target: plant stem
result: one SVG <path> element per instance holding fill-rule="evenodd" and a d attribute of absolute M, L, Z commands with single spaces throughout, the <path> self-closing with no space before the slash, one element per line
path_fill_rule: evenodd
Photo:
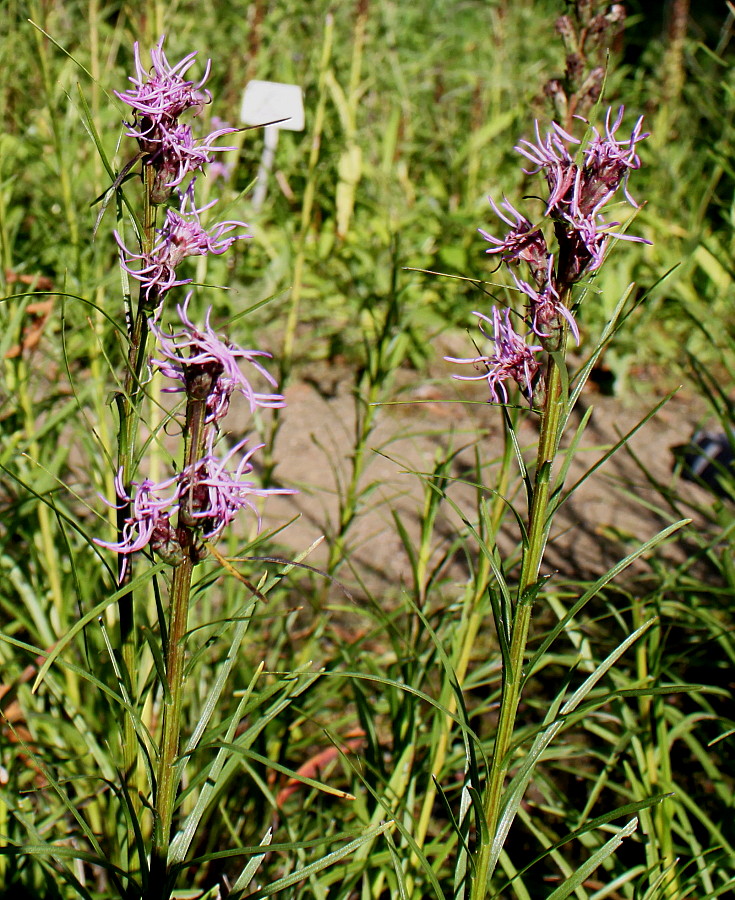
<path fill-rule="evenodd" d="M 122 473 L 122 482 L 128 495 L 135 465 L 136 435 L 143 395 L 141 377 L 147 357 L 148 317 L 147 298 L 141 289 L 129 345 L 127 368 L 123 392 L 117 398 L 120 423 L 118 442 L 118 466 Z M 131 590 L 120 598 L 118 605 L 121 650 L 131 703 L 135 703 L 137 694 L 135 669 L 137 653 L 137 638 L 135 629 L 134 598 Z M 144 220 L 142 240 L 143 254 L 150 252 L 155 240 L 156 208 L 151 202 L 151 193 L 156 171 L 149 165 L 144 165 Z M 138 747 L 135 725 L 131 717 L 127 716 L 124 723 L 123 754 L 125 776 L 130 786 L 134 786 L 138 755 Z M 132 560 L 120 555 L 119 582 L 121 586 L 132 578 Z M 130 502 L 119 506 L 117 516 L 119 540 L 121 539 L 126 520 L 130 515 Z M 137 793 L 132 789 L 133 802 L 137 804 Z"/>
<path fill-rule="evenodd" d="M 155 808 L 156 812 L 149 892 L 148 896 L 161 900 L 165 897 L 164 887 L 167 871 L 167 859 L 171 836 L 171 828 L 179 776 L 177 761 L 180 740 L 183 693 L 183 673 L 185 657 L 185 646 L 184 639 L 187 627 L 190 590 L 194 562 L 188 553 L 182 563 L 175 568 L 172 581 L 170 600 L 170 613 L 166 673 L 167 688 L 163 714 L 163 731 L 159 758 Z"/>
<path fill-rule="evenodd" d="M 170 595 L 169 626 L 166 653 L 166 685 L 163 708 L 163 729 L 158 764 L 155 800 L 155 826 L 148 897 L 163 900 L 168 896 L 167 876 L 168 858 L 174 809 L 180 777 L 179 751 L 184 690 L 185 641 L 193 568 L 199 558 L 195 533 L 191 526 L 190 511 L 191 497 L 182 496 L 177 531 L 184 553 L 183 561 L 174 569 Z M 189 393 L 187 401 L 184 458 L 184 471 L 192 471 L 203 452 L 207 397 L 213 382 L 208 379 L 200 393 Z"/>
<path fill-rule="evenodd" d="M 477 859 L 477 873 L 472 886 L 472 900 L 482 900 L 486 895 L 491 855 L 496 837 L 502 803 L 502 793 L 510 763 L 510 752 L 523 680 L 523 666 L 531 619 L 533 600 L 550 525 L 549 508 L 552 466 L 560 441 L 567 399 L 563 390 L 559 360 L 563 360 L 566 331 L 565 327 L 560 343 L 560 351 L 549 355 L 547 363 L 545 404 L 541 416 L 541 426 L 532 500 L 529 516 L 528 542 L 523 554 L 518 592 L 514 612 L 508 658 L 503 670 L 503 681 L 500 710 L 488 781 L 483 800 L 483 813 L 487 829 L 487 840 L 482 842 Z M 568 303 L 571 293 L 567 289 L 563 302 Z"/>
<path fill-rule="evenodd" d="M 344 497 L 340 501 L 340 518 L 338 530 L 330 544 L 328 560 L 326 570 L 330 575 L 334 575 L 345 558 L 345 551 L 348 532 L 359 511 L 360 501 L 360 484 L 366 465 L 365 454 L 369 437 L 374 427 L 380 390 L 380 384 L 370 383 L 367 398 L 363 398 L 359 384 L 355 390 L 355 435 L 350 478 Z"/>

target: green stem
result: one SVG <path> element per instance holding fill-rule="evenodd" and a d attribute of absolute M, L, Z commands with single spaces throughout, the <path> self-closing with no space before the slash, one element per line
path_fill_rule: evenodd
<path fill-rule="evenodd" d="M 148 897 L 164 900 L 164 888 L 167 872 L 167 860 L 171 837 L 171 829 L 179 777 L 177 762 L 180 741 L 185 657 L 185 638 L 187 626 L 189 600 L 194 561 L 188 553 L 182 563 L 175 568 L 172 581 L 166 673 L 167 688 L 163 712 L 163 730 L 158 767 L 155 806 L 156 811 L 149 891 Z"/>
<path fill-rule="evenodd" d="M 136 436 L 143 396 L 141 378 L 147 358 L 148 312 L 145 294 L 141 288 L 129 346 L 127 366 L 123 392 L 117 398 L 120 426 L 118 438 L 118 466 L 122 473 L 122 482 L 128 494 L 135 466 Z M 134 598 L 132 591 L 127 591 L 118 602 L 121 649 L 125 672 L 129 681 L 128 689 L 131 703 L 135 703 L 137 694 L 135 669 L 137 653 L 137 638 L 135 629 Z M 144 254 L 150 252 L 155 240 L 156 208 L 150 201 L 155 175 L 154 167 L 144 165 L 144 217 L 142 249 Z M 128 715 L 124 723 L 123 746 L 124 771 L 129 785 L 134 786 L 138 757 L 138 743 L 133 719 Z M 130 581 L 132 576 L 132 560 L 128 557 L 120 556 L 119 585 Z M 121 538 L 126 519 L 130 516 L 130 503 L 124 503 L 118 510 L 118 534 Z M 132 795 L 137 804 L 137 793 L 133 790 Z"/>
<path fill-rule="evenodd" d="M 472 887 L 471 900 L 483 900 L 487 892 L 490 860 L 496 836 L 502 804 L 502 794 L 511 759 L 510 753 L 523 681 L 523 666 L 531 619 L 534 588 L 537 583 L 550 525 L 549 509 L 552 465 L 559 446 L 566 408 L 566 397 L 562 387 L 562 376 L 558 360 L 563 359 L 566 334 L 566 326 L 561 338 L 559 353 L 550 354 L 547 363 L 545 404 L 542 414 L 534 486 L 529 519 L 528 542 L 523 555 L 517 599 L 514 612 L 508 658 L 503 670 L 503 681 L 499 716 L 488 781 L 483 800 L 483 813 L 487 829 L 487 840 L 482 841 L 477 860 L 477 872 Z M 567 290 L 563 296 L 564 302 L 568 304 L 571 293 Z"/>
<path fill-rule="evenodd" d="M 373 382 L 368 389 L 368 397 L 363 399 L 359 387 L 355 389 L 356 412 L 354 449 L 349 483 L 340 504 L 340 519 L 338 532 L 330 544 L 327 572 L 333 576 L 344 558 L 347 534 L 359 510 L 360 484 L 366 465 L 365 454 L 369 437 L 374 427 L 381 386 Z"/>
<path fill-rule="evenodd" d="M 181 768 L 178 758 L 181 731 L 184 688 L 185 641 L 193 568 L 199 558 L 193 526 L 196 522 L 191 517 L 192 496 L 184 495 L 181 499 L 177 533 L 184 552 L 184 559 L 174 570 L 171 586 L 168 639 L 166 651 L 166 687 L 163 706 L 163 727 L 158 765 L 155 801 L 155 820 L 150 882 L 147 896 L 156 900 L 165 900 L 169 893 L 167 882 L 168 856 L 171 838 L 172 823 Z M 193 474 L 196 463 L 202 457 L 205 437 L 206 400 L 214 381 L 213 377 L 198 382 L 194 391 L 191 384 L 187 384 L 188 396 L 186 416 L 184 459 L 184 473 L 188 470 Z"/>

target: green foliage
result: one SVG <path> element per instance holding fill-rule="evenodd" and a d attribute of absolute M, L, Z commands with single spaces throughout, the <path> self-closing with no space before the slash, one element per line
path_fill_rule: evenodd
<path fill-rule="evenodd" d="M 400 382 L 425 380 L 439 334 L 454 335 L 499 287 L 476 228 L 498 228 L 484 195 L 521 197 L 531 189 L 519 174 L 513 144 L 547 113 L 542 84 L 563 69 L 563 49 L 552 28 L 559 2 L 272 3 L 191 5 L 131 5 L 5 3 L 0 145 L 0 355 L 3 367 L 0 420 L 0 896 L 135 898 L 146 888 L 160 710 L 164 699 L 166 569 L 151 564 L 135 585 L 143 599 L 134 693 L 116 642 L 114 562 L 92 540 L 111 535 L 113 522 L 97 495 L 111 496 L 116 421 L 109 394 L 120 387 L 126 345 L 114 227 L 130 229 L 138 210 L 117 207 L 108 188 L 133 153 L 113 91 L 127 84 L 135 38 L 147 49 L 165 31 L 171 60 L 194 49 L 213 60 L 213 104 L 202 112 L 236 123 L 243 84 L 252 77 L 298 83 L 305 88 L 307 130 L 282 134 L 266 206 L 256 214 L 247 198 L 263 145 L 258 130 L 238 135 L 230 180 L 207 183 L 219 217 L 252 221 L 253 239 L 237 259 L 191 262 L 187 274 L 206 285 L 218 319 L 233 319 L 238 340 L 277 351 L 287 331 L 298 269 L 300 300 L 286 376 L 294 380 L 314 361 L 339 359 L 354 371 L 355 429 L 323 574 L 313 570 L 308 549 L 290 563 L 280 533 L 235 539 L 198 569 L 189 632 L 180 793 L 170 856 L 180 896 L 215 897 L 217 884 L 229 883 L 232 897 L 365 898 L 470 897 L 479 843 L 490 847 L 490 897 L 723 897 L 733 886 L 732 712 L 735 479 L 727 468 L 699 492 L 677 481 L 664 484 L 640 458 L 641 477 L 658 491 L 661 534 L 583 581 L 550 580 L 524 658 L 522 714 L 512 729 L 498 830 L 487 835 L 481 793 L 490 766 L 525 530 L 521 501 L 531 478 L 518 434 L 526 413 L 508 407 L 500 452 L 478 433 L 467 448 L 447 436 L 428 471 L 412 471 L 423 492 L 418 509 L 384 511 L 407 562 L 406 582 L 376 592 L 359 563 L 357 523 L 383 500 L 370 470 L 376 424 Z M 660 73 L 677 62 L 667 41 L 649 40 L 635 64 L 613 53 L 604 102 L 652 112 L 632 195 L 643 205 L 629 227 L 653 245 L 618 244 L 582 298 L 583 347 L 596 348 L 568 382 L 573 401 L 595 366 L 611 368 L 621 394 L 643 366 L 682 372 L 723 430 L 732 436 L 733 331 L 734 97 L 730 50 L 715 30 L 683 44 L 680 88 L 672 94 Z M 151 394 L 143 411 L 144 453 L 157 465 L 169 465 L 166 408 Z M 144 763 L 131 790 L 125 777 L 125 722 L 135 735 Z M 589 420 L 584 416 L 561 468 L 553 512 L 570 499 L 564 480 Z M 278 480 L 278 426 L 271 423 L 269 477 Z M 313 147 L 312 115 L 323 105 L 320 147 Z M 627 445 L 627 437 L 601 452 L 600 465 Z M 672 561 L 665 551 L 673 539 L 684 553 Z"/>

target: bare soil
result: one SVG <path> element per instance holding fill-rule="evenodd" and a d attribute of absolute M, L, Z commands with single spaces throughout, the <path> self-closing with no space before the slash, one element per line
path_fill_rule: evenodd
<path fill-rule="evenodd" d="M 361 482 L 363 489 L 373 485 L 349 534 L 352 575 L 342 569 L 339 576 L 351 584 L 362 582 L 372 592 L 393 592 L 411 579 L 409 561 L 392 517 L 398 513 L 412 539 L 418 543 L 424 486 L 418 473 L 431 473 L 437 454 L 464 447 L 454 460 L 449 495 L 471 522 L 476 520 L 477 492 L 471 481 L 476 443 L 486 461 L 498 457 L 502 448 L 502 410 L 486 402 L 486 384 L 452 381 L 448 368 L 427 383 L 411 372 L 403 372 L 387 404 L 380 407 L 368 444 L 367 466 Z M 673 446 L 685 444 L 703 417 L 702 403 L 682 389 L 629 440 L 630 451 L 620 450 L 576 490 L 557 515 L 545 559 L 546 573 L 557 572 L 562 577 L 595 578 L 675 519 L 633 457 L 637 457 L 661 484 L 672 485 Z M 298 514 L 298 518 L 277 536 L 287 554 L 301 554 L 323 535 L 326 539 L 304 562 L 323 567 L 338 518 L 338 498 L 350 476 L 355 414 L 352 373 L 338 365 L 323 364 L 289 387 L 277 449 L 279 483 L 300 489 L 297 496 L 268 498 L 263 526 L 275 529 Z M 601 396 L 591 385 L 583 394 L 568 429 L 573 432 L 586 408 L 593 407 L 591 417 L 569 472 L 567 486 L 572 485 L 626 433 L 636 426 L 663 396 L 641 377 L 620 397 Z M 435 535 L 437 553 L 462 525 L 457 513 L 446 505 Z M 537 418 L 525 415 L 518 434 L 529 464 L 533 463 Z M 684 535 L 672 540 L 666 552 L 682 559 L 687 552 Z M 703 499 L 695 486 L 679 481 L 676 490 Z M 463 563 L 458 555 L 450 576 L 463 579 Z M 492 491 L 493 466 L 486 468 L 484 485 Z M 519 537 L 510 527 L 504 541 L 508 546 Z"/>

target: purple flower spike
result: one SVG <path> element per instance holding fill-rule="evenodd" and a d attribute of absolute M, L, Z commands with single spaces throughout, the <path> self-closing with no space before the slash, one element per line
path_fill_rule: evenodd
<path fill-rule="evenodd" d="M 510 309 L 505 309 L 502 315 L 494 306 L 491 318 L 479 312 L 472 313 L 480 319 L 480 330 L 485 337 L 495 344 L 493 355 L 465 359 L 445 357 L 445 361 L 484 367 L 485 371 L 481 374 L 474 376 L 453 375 L 456 380 L 487 380 L 492 402 L 508 403 L 508 393 L 504 382 L 511 378 L 516 381 L 522 392 L 530 399 L 533 389 L 533 382 L 540 365 L 534 354 L 544 349 L 539 345 L 528 345 L 523 338 L 515 332 L 510 321 Z M 483 327 L 485 322 L 492 326 L 492 335 Z"/>
<path fill-rule="evenodd" d="M 159 483 L 146 479 L 139 483 L 133 482 L 132 486 L 137 488 L 134 498 L 128 495 L 122 482 L 122 468 L 115 477 L 115 489 L 117 497 L 123 504 L 132 503 L 131 512 L 123 527 L 122 538 L 119 542 L 107 542 L 96 539 L 94 543 L 120 554 L 130 554 L 141 550 L 150 543 L 155 550 L 175 539 L 175 533 L 169 519 L 179 508 L 178 485 L 171 496 L 161 496 L 171 488 L 177 481 L 175 477 Z M 109 505 L 117 509 L 121 507 L 104 500 Z"/>
<path fill-rule="evenodd" d="M 130 77 L 134 89 L 116 93 L 119 98 L 134 110 L 134 121 L 128 124 L 127 135 L 136 139 L 146 155 L 144 163 L 153 167 L 156 173 L 151 196 L 152 203 L 161 204 L 167 200 L 173 188 L 181 184 L 187 175 L 200 170 L 211 161 L 213 153 L 233 149 L 232 147 L 215 147 L 212 143 L 222 136 L 236 132 L 237 128 L 227 127 L 219 128 L 203 139 L 194 139 L 190 126 L 179 122 L 179 117 L 188 110 L 193 110 L 196 116 L 211 98 L 208 91 L 201 90 L 209 75 L 210 65 L 208 61 L 204 76 L 198 84 L 183 77 L 196 58 L 196 52 L 190 54 L 174 66 L 169 63 L 163 51 L 163 37 L 151 52 L 152 72 L 146 72 L 141 65 L 138 43 L 134 47 L 136 77 Z"/>
<path fill-rule="evenodd" d="M 216 374 L 216 385 L 207 398 L 207 421 L 217 421 L 227 413 L 232 392 L 239 391 L 247 399 L 252 413 L 257 408 L 281 408 L 285 406 L 285 400 L 281 394 L 267 394 L 256 392 L 239 368 L 238 360 L 242 359 L 251 364 L 270 385 L 276 387 L 276 381 L 264 367 L 257 361 L 258 357 L 270 358 L 270 354 L 264 351 L 242 349 L 217 335 L 210 325 L 211 307 L 207 312 L 204 329 L 198 329 L 190 320 L 188 315 L 189 293 L 183 307 L 178 306 L 177 310 L 183 326 L 182 330 L 167 335 L 155 322 L 151 322 L 151 330 L 157 339 L 162 359 L 153 361 L 166 377 L 179 381 L 181 385 L 167 390 L 177 392 L 185 390 L 187 379 L 196 368 L 205 369 Z"/>
<path fill-rule="evenodd" d="M 484 367 L 485 373 L 477 376 L 453 376 L 467 380 L 487 379 L 493 401 L 507 401 L 506 379 L 513 378 L 528 397 L 533 398 L 534 382 L 540 365 L 534 354 L 542 349 L 550 353 L 562 348 L 567 328 L 580 345 L 579 328 L 570 308 L 573 287 L 588 272 L 593 272 L 601 266 L 610 237 L 648 243 L 642 239 L 612 232 L 621 223 L 604 221 L 599 213 L 622 184 L 627 200 L 637 206 L 627 192 L 626 181 L 630 171 L 641 166 L 636 144 L 649 135 L 642 133 L 642 118 L 636 122 L 630 137 L 621 140 L 617 135 L 622 123 L 624 110 L 622 106 L 613 122 L 611 109 L 606 114 L 604 135 L 594 127 L 585 146 L 555 122 L 543 137 L 537 120 L 535 124 L 535 142 L 523 138 L 515 149 L 534 166 L 526 174 L 543 173 L 549 189 L 544 215 L 552 219 L 557 252 L 550 252 L 543 231 L 536 227 L 505 198 L 499 207 L 490 197 L 493 211 L 510 229 L 504 238 L 497 238 L 481 229 L 480 233 L 491 246 L 484 252 L 498 255 L 509 270 L 517 288 L 528 299 L 523 321 L 541 340 L 541 346 L 530 346 L 512 328 L 508 309 L 503 316 L 494 307 L 491 319 L 479 313 L 481 331 L 496 347 L 491 355 L 467 359 L 446 359 L 450 361 Z M 519 276 L 517 266 L 521 261 L 528 265 L 533 285 Z M 486 331 L 483 322 L 492 325 L 492 334 Z"/>
<path fill-rule="evenodd" d="M 259 488 L 246 477 L 253 471 L 251 456 L 264 445 L 257 445 L 242 456 L 234 473 L 227 472 L 227 465 L 233 456 L 241 452 L 247 443 L 247 439 L 239 442 L 221 459 L 214 454 L 214 441 L 215 433 L 212 429 L 209 433 L 205 456 L 182 473 L 180 488 L 181 503 L 190 519 L 198 524 L 205 539 L 216 539 L 242 508 L 247 508 L 255 513 L 260 526 L 260 517 L 251 497 L 263 497 L 275 494 L 292 494 L 296 492 L 288 489 Z"/>

